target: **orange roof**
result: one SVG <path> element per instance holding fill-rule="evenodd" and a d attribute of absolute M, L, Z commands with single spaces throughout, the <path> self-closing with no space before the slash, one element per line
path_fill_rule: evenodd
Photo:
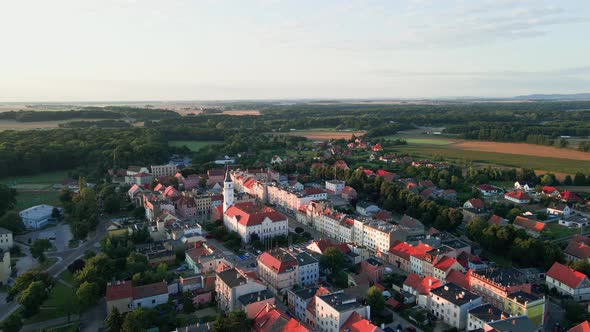
<path fill-rule="evenodd" d="M 544 223 L 529 219 L 521 216 L 517 216 L 512 224 L 532 231 L 539 232 L 543 231 L 545 227 Z"/>
<path fill-rule="evenodd" d="M 397 242 L 390 248 L 389 253 L 393 254 L 406 260 L 410 260 L 410 256 L 414 249 L 411 245 L 405 242 Z"/>
<path fill-rule="evenodd" d="M 563 200 L 568 201 L 581 201 L 582 199 L 576 194 L 572 192 L 568 191 L 563 191 L 565 192 L 560 193 L 559 197 Z"/>
<path fill-rule="evenodd" d="M 253 320 L 252 331 L 257 332 L 264 332 L 283 331 L 283 327 L 287 325 L 289 319 L 286 314 L 278 310 L 272 305 L 267 303 L 256 315 Z"/>
<path fill-rule="evenodd" d="M 485 204 L 481 199 L 477 198 L 472 198 L 474 199 L 470 199 L 469 202 L 474 208 L 484 208 L 485 206 Z"/>
<path fill-rule="evenodd" d="M 584 279 L 586 279 L 586 275 L 557 262 L 556 261 L 546 274 L 547 276 L 559 281 L 573 289 L 577 288 Z"/>
<path fill-rule="evenodd" d="M 445 272 L 449 270 L 457 261 L 455 258 L 445 256 L 437 263 L 436 264 L 434 267 Z"/>
<path fill-rule="evenodd" d="M 404 285 L 408 286 L 416 291 L 420 294 L 429 294 L 431 289 L 437 288 L 442 286 L 442 282 L 435 278 L 430 276 L 426 276 L 422 278 L 416 274 L 412 273 L 404 280 Z"/>
<path fill-rule="evenodd" d="M 309 331 L 304 325 L 295 319 L 294 318 L 290 318 L 288 322 L 283 329 L 284 332 L 309 332 Z"/>
<path fill-rule="evenodd" d="M 131 281 L 123 281 L 108 285 L 106 291 L 106 300 L 107 302 L 120 299 L 129 298 L 133 298 L 132 289 L 132 285 Z"/>
<path fill-rule="evenodd" d="M 259 263 L 271 268 L 275 273 L 284 273 L 288 269 L 297 266 L 297 260 L 287 252 L 279 249 L 275 251 L 270 251 L 262 253 L 258 258 Z"/>
<path fill-rule="evenodd" d="M 451 270 L 447 276 L 446 278 L 446 282 L 449 283 L 453 283 L 458 285 L 466 289 L 469 289 L 469 283 L 468 276 L 465 274 L 459 271 L 455 270 Z"/>
<path fill-rule="evenodd" d="M 588 321 L 585 321 L 569 329 L 568 332 L 590 332 L 590 325 Z"/>
<path fill-rule="evenodd" d="M 340 329 L 341 332 L 371 332 L 382 331 L 374 325 L 368 320 L 363 317 L 355 311 L 349 317 L 345 322 Z"/>
<path fill-rule="evenodd" d="M 498 225 L 500 225 L 506 222 L 507 221 L 503 218 L 499 216 L 494 214 L 489 218 L 488 223 Z"/>
<path fill-rule="evenodd" d="M 510 192 L 505 194 L 505 196 L 519 200 L 530 200 L 530 196 L 525 193 L 521 191 L 512 191 Z"/>
<path fill-rule="evenodd" d="M 242 225 L 249 226 L 259 225 L 267 218 L 273 222 L 283 221 L 288 219 L 284 215 L 269 207 L 257 207 L 252 203 L 249 202 L 245 203 L 239 203 L 231 206 L 227 209 L 225 213 L 228 217 L 233 218 L 237 218 L 238 223 Z"/>

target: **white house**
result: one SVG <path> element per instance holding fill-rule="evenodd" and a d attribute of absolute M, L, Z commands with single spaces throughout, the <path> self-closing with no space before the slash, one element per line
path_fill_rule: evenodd
<path fill-rule="evenodd" d="M 448 283 L 448 284 L 435 289 L 431 290 L 428 302 L 428 307 L 432 314 L 441 319 L 446 323 L 460 330 L 464 330 L 467 325 L 468 311 L 473 308 L 480 305 L 483 302 L 481 297 L 453 283 Z"/>
<path fill-rule="evenodd" d="M 13 235 L 12 231 L 0 227 L 0 251 L 4 250 L 8 250 L 13 247 L 14 243 L 13 242 Z"/>
<path fill-rule="evenodd" d="M 52 216 L 52 212 L 54 207 L 50 205 L 43 204 L 41 205 L 37 205 L 21 211 L 19 214 L 24 224 L 28 228 L 32 228 L 37 229 L 42 227 L 48 224 Z"/>
<path fill-rule="evenodd" d="M 504 198 L 507 200 L 520 204 L 526 204 L 530 203 L 531 199 L 529 195 L 522 191 L 510 191 L 512 192 L 505 193 Z"/>
<path fill-rule="evenodd" d="M 360 214 L 364 216 L 369 216 L 380 211 L 380 208 L 376 205 L 365 202 L 359 202 L 356 207 L 356 211 Z"/>
<path fill-rule="evenodd" d="M 514 189 L 517 190 L 522 190 L 528 192 L 532 191 L 534 189 L 534 185 L 531 184 L 523 181 L 516 181 L 514 184 Z"/>
<path fill-rule="evenodd" d="M 336 180 L 327 180 L 325 183 L 325 187 L 328 192 L 332 194 L 339 195 L 341 194 L 345 186 L 345 182 L 344 181 Z"/>
<path fill-rule="evenodd" d="M 585 301 L 590 299 L 590 281 L 586 275 L 557 262 L 556 261 L 546 274 L 546 283 L 549 289 L 555 288 L 559 294 L 571 296 L 575 301 Z"/>
<path fill-rule="evenodd" d="M 571 215 L 571 208 L 567 205 L 563 203 L 557 203 L 559 204 L 554 204 L 548 207 L 546 211 L 548 215 L 562 216 L 566 217 Z"/>
<path fill-rule="evenodd" d="M 369 307 L 357 302 L 356 298 L 345 294 L 341 291 L 338 292 L 317 296 L 316 297 L 315 309 L 316 313 L 316 322 L 315 326 L 321 331 L 326 332 L 339 332 L 341 327 L 354 312 L 358 313 L 361 317 L 369 317 Z"/>
<path fill-rule="evenodd" d="M 561 217 L 558 222 L 559 224 L 567 227 L 580 228 L 587 226 L 588 226 L 588 220 L 585 216 L 575 214 L 577 215 L 572 215 Z"/>
<path fill-rule="evenodd" d="M 159 282 L 142 286 L 133 287 L 133 308 L 152 308 L 162 304 L 167 304 L 169 296 L 168 291 L 168 285 L 164 282 Z"/>

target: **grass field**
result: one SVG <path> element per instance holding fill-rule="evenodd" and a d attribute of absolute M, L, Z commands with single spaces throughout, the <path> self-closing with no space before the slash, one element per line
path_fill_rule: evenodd
<path fill-rule="evenodd" d="M 542 157 L 530 157 L 513 154 L 489 152 L 455 149 L 451 145 L 429 146 L 415 146 L 409 145 L 396 147 L 395 150 L 415 156 L 419 157 L 430 158 L 437 156 L 444 158 L 446 160 L 453 160 L 463 162 L 477 162 L 496 165 L 523 168 L 529 168 L 553 172 L 561 172 L 571 174 L 578 172 L 586 173 L 590 166 L 590 161 Z"/>
<path fill-rule="evenodd" d="M 169 146 L 177 147 L 181 147 L 185 146 L 190 150 L 194 152 L 196 152 L 202 148 L 210 145 L 221 144 L 224 142 L 222 141 L 170 141 L 168 142 Z"/>
<path fill-rule="evenodd" d="M 60 282 L 56 282 L 49 295 L 49 298 L 42 304 L 39 312 L 25 321 L 25 324 L 29 324 L 49 320 L 55 318 L 66 316 L 68 314 L 67 307 L 71 308 L 71 311 L 75 311 L 75 307 L 73 306 L 74 294 L 74 289 L 72 289 Z"/>
<path fill-rule="evenodd" d="M 446 145 L 451 144 L 457 142 L 457 140 L 455 140 L 443 137 L 437 137 L 429 136 L 426 138 L 417 137 L 400 135 L 393 135 L 391 136 L 385 136 L 380 138 L 388 140 L 392 140 L 401 139 L 405 140 L 407 143 L 412 144 L 435 145 Z"/>
<path fill-rule="evenodd" d="M 15 209 L 19 211 L 36 205 L 43 204 L 53 205 L 55 206 L 62 204 L 59 200 L 59 191 L 30 191 L 26 191 L 18 190 L 17 203 Z"/>
<path fill-rule="evenodd" d="M 20 176 L 14 176 L 10 177 L 0 178 L 0 182 L 5 183 L 10 185 L 15 184 L 52 184 L 60 182 L 69 178 L 68 175 L 69 170 L 64 170 L 62 171 L 58 171 L 41 173 L 32 175 Z"/>

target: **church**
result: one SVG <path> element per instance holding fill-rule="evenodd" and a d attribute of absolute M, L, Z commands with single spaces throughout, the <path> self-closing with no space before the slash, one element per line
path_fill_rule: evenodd
<path fill-rule="evenodd" d="M 288 236 L 288 220 L 286 216 L 269 207 L 250 202 L 238 203 L 234 203 L 234 186 L 228 169 L 224 181 L 223 194 L 223 204 L 218 207 L 217 216 L 223 215 L 223 219 L 224 225 L 228 230 L 237 232 L 245 243 L 249 243 L 253 234 L 257 234 L 260 240 L 271 238 L 277 236 Z"/>

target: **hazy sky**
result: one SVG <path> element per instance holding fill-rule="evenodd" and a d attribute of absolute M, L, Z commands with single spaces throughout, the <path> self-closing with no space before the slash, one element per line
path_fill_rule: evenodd
<path fill-rule="evenodd" d="M 375 97 L 404 98 L 458 96 L 509 96 L 533 93 L 565 93 L 590 92 L 590 0 L 526 1 L 495 0 L 483 1 L 418 0 L 410 1 L 384 0 L 194 0 L 190 1 L 40 0 L 0 0 L 0 101 L 188 100 L 209 99 L 314 98 L 366 98 Z"/>

